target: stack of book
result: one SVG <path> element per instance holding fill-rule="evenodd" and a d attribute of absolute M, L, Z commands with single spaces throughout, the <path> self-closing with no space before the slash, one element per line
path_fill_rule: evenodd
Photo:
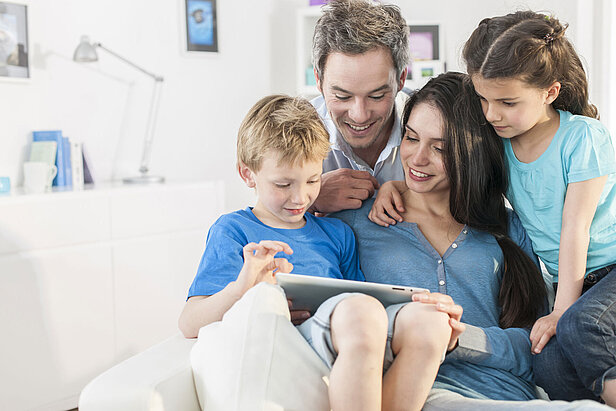
<path fill-rule="evenodd" d="M 82 189 L 84 184 L 93 183 L 89 167 L 83 153 L 83 148 L 82 143 L 72 141 L 67 137 L 63 136 L 61 130 L 51 130 L 47 131 L 33 131 L 33 140 L 31 148 L 29 161 L 42 161 L 57 165 L 57 174 L 52 184 L 53 186 L 64 187 L 71 187 L 74 189 Z"/>

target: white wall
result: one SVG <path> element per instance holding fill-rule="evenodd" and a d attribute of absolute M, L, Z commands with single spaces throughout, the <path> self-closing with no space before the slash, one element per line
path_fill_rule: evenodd
<path fill-rule="evenodd" d="M 137 173 L 151 90 L 150 79 L 101 51 L 99 62 L 88 65 L 73 63 L 72 55 L 81 35 L 85 34 L 152 71 L 164 75 L 165 80 L 151 162 L 152 172 L 177 180 L 223 179 L 227 184 L 227 209 L 237 209 L 253 201 L 254 196 L 242 183 L 235 171 L 235 141 L 237 128 L 246 111 L 259 97 L 276 92 L 295 94 L 295 40 L 296 8 L 307 6 L 308 0 L 218 0 L 219 53 L 184 53 L 182 1 L 121 0 L 29 0 L 28 4 L 32 79 L 22 84 L 0 81 L 0 175 L 9 175 L 14 185 L 21 184 L 21 166 L 33 129 L 61 129 L 71 138 L 83 141 L 98 181 L 106 181 Z M 604 13 L 599 5 L 587 16 L 577 16 L 588 2 L 578 0 L 478 0 L 471 2 L 447 0 L 395 0 L 405 15 L 414 20 L 442 21 L 445 27 L 448 69 L 462 70 L 459 55 L 461 45 L 482 18 L 525 8 L 552 12 L 571 25 L 568 33 L 588 63 L 592 82 L 596 68 L 609 63 L 596 44 L 603 36 L 593 34 L 602 26 L 593 24 Z M 608 89 L 602 85 L 592 87 L 592 101 L 608 101 Z M 609 113 L 602 112 L 604 121 L 609 121 Z M 615 77 L 601 74 L 602 79 Z"/>
<path fill-rule="evenodd" d="M 229 204 L 242 205 L 253 196 L 241 183 L 235 172 L 235 133 L 244 114 L 257 99 L 271 92 L 270 35 L 272 4 L 269 0 L 218 1 L 219 53 L 185 53 L 183 43 L 181 1 L 121 0 L 32 0 L 28 3 L 32 77 L 28 83 L 0 82 L 0 175 L 9 175 L 14 186 L 21 183 L 20 167 L 33 129 L 61 129 L 71 138 L 83 141 L 98 181 L 112 180 L 136 173 L 138 169 L 152 83 L 151 79 L 100 50 L 98 63 L 85 65 L 72 62 L 72 54 L 82 34 L 87 34 L 116 52 L 165 77 L 151 164 L 153 173 L 165 175 L 169 179 L 197 179 L 220 178 L 228 182 Z"/>
<path fill-rule="evenodd" d="M 591 2 L 582 0 L 475 0 L 471 1 L 437 0 L 427 1 L 413 0 L 383 0 L 399 6 L 406 18 L 415 22 L 442 22 L 444 29 L 447 70 L 465 71 L 460 56 L 463 44 L 482 19 L 526 9 L 553 14 L 564 23 L 569 23 L 567 35 L 576 48 L 584 63 L 590 80 L 591 101 L 599 107 L 602 121 L 611 127 L 612 134 L 616 136 L 616 105 L 609 105 L 616 82 L 616 66 L 612 24 L 615 7 L 611 0 L 595 0 Z M 306 7 L 307 0 L 277 0 L 275 24 L 272 28 L 273 42 L 272 52 L 276 62 L 272 67 L 272 86 L 285 92 L 293 93 L 295 89 L 295 63 L 293 59 L 293 39 L 289 36 L 295 36 L 295 15 L 291 14 L 291 8 Z"/>

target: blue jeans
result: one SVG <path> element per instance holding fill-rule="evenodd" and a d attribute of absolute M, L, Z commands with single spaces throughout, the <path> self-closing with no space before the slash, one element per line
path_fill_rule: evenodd
<path fill-rule="evenodd" d="M 588 275 L 585 282 L 588 287 L 589 277 L 597 284 L 585 289 L 587 290 L 563 315 L 558 322 L 556 334 L 539 354 L 534 356 L 533 363 L 536 384 L 543 388 L 551 399 L 562 400 L 593 399 L 598 400 L 603 390 L 604 380 L 616 379 L 616 268 L 612 267 L 609 271 L 601 269 Z"/>

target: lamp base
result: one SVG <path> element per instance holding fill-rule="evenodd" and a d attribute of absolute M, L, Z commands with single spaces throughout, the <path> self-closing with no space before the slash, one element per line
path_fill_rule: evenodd
<path fill-rule="evenodd" d="M 161 184 L 165 182 L 165 178 L 161 176 L 141 175 L 140 176 L 130 177 L 125 178 L 121 181 L 126 184 Z"/>

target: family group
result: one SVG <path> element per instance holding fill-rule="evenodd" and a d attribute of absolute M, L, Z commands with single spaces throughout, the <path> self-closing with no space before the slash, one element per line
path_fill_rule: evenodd
<path fill-rule="evenodd" d="M 616 159 L 610 134 L 600 122 L 597 108 L 589 102 L 588 81 L 580 59 L 565 34 L 568 27 L 553 16 L 525 10 L 480 21 L 461 51 L 467 73 L 447 72 L 409 94 L 402 111 L 397 110 L 396 96 L 404 87 L 409 59 L 408 27 L 398 7 L 365 0 L 332 0 L 324 7 L 313 36 L 313 64 L 320 96 L 312 100 L 273 94 L 258 101 L 246 115 L 237 135 L 237 169 L 242 180 L 257 193 L 256 205 L 221 216 L 209 230 L 204 254 L 178 323 L 186 338 L 196 338 L 201 328 L 218 321 L 251 288 L 263 282 L 276 289 L 277 271 L 427 288 L 431 293 L 414 295 L 412 302 L 385 307 L 373 297 L 357 293 L 340 294 L 324 302 L 312 316 L 291 306 L 291 321 L 330 369 L 329 398 L 332 410 L 354 410 L 603 409 L 616 406 Z M 537 398 L 540 386 L 552 401 Z"/>

